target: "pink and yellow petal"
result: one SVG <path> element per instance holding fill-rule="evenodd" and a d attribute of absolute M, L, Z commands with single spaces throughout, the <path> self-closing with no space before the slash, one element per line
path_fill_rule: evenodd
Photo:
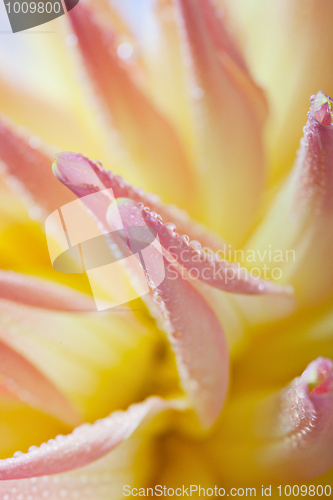
<path fill-rule="evenodd" d="M 237 48 L 228 31 L 225 19 L 219 10 L 215 9 L 212 2 L 204 1 L 193 2 L 186 0 L 175 1 L 178 11 L 180 33 L 190 59 L 188 78 L 192 78 L 191 86 L 196 132 L 196 145 L 194 153 L 198 169 L 197 176 L 200 187 L 200 203 L 203 207 L 199 218 L 233 244 L 239 245 L 243 241 L 253 224 L 264 181 L 264 156 L 261 136 L 263 119 L 266 106 L 262 91 L 252 81 Z"/>
<path fill-rule="evenodd" d="M 70 313 L 54 311 L 32 307 L 6 300 L 0 300 L 1 337 L 5 342 L 28 360 L 62 391 L 82 414 L 85 420 L 91 421 L 115 408 L 123 407 L 145 395 L 145 384 L 151 378 L 150 365 L 154 357 L 157 344 L 153 329 L 149 326 L 143 327 L 130 311 L 123 313 L 99 313 L 98 317 L 93 313 Z M 133 368 L 128 370 L 128 364 Z"/>
<path fill-rule="evenodd" d="M 243 43 L 243 48 L 255 78 L 266 89 L 271 106 L 267 137 L 267 142 L 272 181 L 280 180 L 289 172 L 294 160 L 294 153 L 298 146 L 307 109 L 306 103 L 309 96 L 319 88 L 325 88 L 328 93 L 333 93 L 333 75 L 330 65 L 326 63 L 331 59 L 333 47 L 332 23 L 333 7 L 329 0 L 320 1 L 312 0 L 305 3 L 300 0 L 269 1 L 261 0 L 255 2 L 226 0 L 233 18 L 234 24 Z"/>
<path fill-rule="evenodd" d="M 289 283 L 294 286 L 296 297 L 302 305 L 314 304 L 324 300 L 332 294 L 332 278 L 333 274 L 332 247 L 333 242 L 332 209 L 333 172 L 332 168 L 333 150 L 332 100 L 320 91 L 317 97 L 313 96 L 312 103 L 295 165 L 285 184 L 281 189 L 264 219 L 248 243 L 245 250 L 254 252 L 256 264 L 267 265 L 268 271 L 272 274 L 272 267 L 276 268 L 280 283 Z"/>
<path fill-rule="evenodd" d="M 189 167 L 187 158 L 179 138 L 173 127 L 152 103 L 133 75 L 134 71 L 118 57 L 115 45 L 115 34 L 109 27 L 101 25 L 97 20 L 92 10 L 85 6 L 79 5 L 70 14 L 72 25 L 79 40 L 79 45 L 84 61 L 99 97 L 111 116 L 112 122 L 120 134 L 123 142 L 132 159 L 134 168 L 139 168 L 140 176 L 145 187 L 160 193 L 168 201 L 174 202 L 181 206 L 189 208 L 192 213 L 195 211 L 190 194 L 195 188 Z"/>
<path fill-rule="evenodd" d="M 330 359 L 318 358 L 309 365 L 300 377 L 296 378 L 284 389 L 270 394 L 254 393 L 234 399 L 222 417 L 219 429 L 210 444 L 217 467 L 226 483 L 247 482 L 258 485 L 264 481 L 280 485 L 282 477 L 284 482 L 300 483 L 317 477 L 329 471 L 332 467 L 333 460 L 332 449 L 332 428 L 333 381 L 332 363 Z"/>

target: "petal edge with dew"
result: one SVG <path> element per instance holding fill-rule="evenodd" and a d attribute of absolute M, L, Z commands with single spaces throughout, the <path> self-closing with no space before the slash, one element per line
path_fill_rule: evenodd
<path fill-rule="evenodd" d="M 295 379 L 286 387 L 280 391 L 265 396 L 260 393 L 241 397 L 228 408 L 218 435 L 210 445 L 214 451 L 214 455 L 220 466 L 225 465 L 224 474 L 228 474 L 228 481 L 237 480 L 241 476 L 243 480 L 281 482 L 282 477 L 284 482 L 292 481 L 299 482 L 315 478 L 329 471 L 333 464 L 333 381 L 332 360 L 319 357 L 316 361 L 311 362 L 301 376 Z M 235 437 L 233 426 L 235 420 L 242 424 L 242 430 L 236 440 L 229 439 Z M 240 448 L 242 451 L 242 472 L 236 465 L 239 461 Z M 223 463 L 228 460 L 228 466 Z"/>

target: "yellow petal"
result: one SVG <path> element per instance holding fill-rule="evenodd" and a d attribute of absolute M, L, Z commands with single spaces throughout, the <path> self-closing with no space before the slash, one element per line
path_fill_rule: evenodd
<path fill-rule="evenodd" d="M 180 0 L 175 4 L 179 6 L 179 26 L 188 59 L 189 92 L 192 100 L 196 130 L 196 144 L 194 154 L 201 194 L 199 201 L 204 207 L 199 217 L 230 242 L 237 245 L 243 241 L 253 222 L 264 181 L 264 158 L 261 137 L 263 120 L 265 115 L 265 102 L 262 91 L 254 84 L 246 68 L 242 57 L 230 35 L 224 18 L 220 12 L 214 8 L 211 2 Z"/>
<path fill-rule="evenodd" d="M 1 335 L 4 341 L 31 362 L 59 388 L 80 411 L 85 420 L 90 421 L 107 414 L 113 409 L 121 408 L 145 395 L 147 381 L 150 373 L 150 361 L 153 357 L 156 344 L 151 330 L 142 326 L 131 312 L 106 314 L 98 313 L 64 313 L 31 307 L 6 300 L 0 300 Z"/>
<path fill-rule="evenodd" d="M 302 128 L 306 114 L 308 97 L 320 88 L 325 88 L 328 93 L 333 93 L 333 71 L 329 63 L 333 54 L 333 3 L 329 0 L 312 0 L 305 2 L 301 0 L 259 0 L 252 2 L 245 0 L 227 0 L 228 6 L 234 17 L 235 24 L 239 29 L 250 66 L 257 80 L 267 92 L 271 107 L 267 138 L 272 180 L 277 180 L 286 175 L 292 166 L 295 152 L 302 134 Z"/>
<path fill-rule="evenodd" d="M 332 360 L 319 358 L 309 365 L 301 375 L 280 391 L 273 392 L 269 395 L 262 393 L 253 393 L 234 399 L 222 417 L 218 431 L 212 438 L 210 444 L 217 468 L 227 483 L 242 486 L 248 482 L 258 486 L 264 482 L 275 485 L 283 483 L 294 484 L 313 479 L 332 469 L 333 456 L 332 449 L 333 433 L 332 428 L 333 382 Z"/>
<path fill-rule="evenodd" d="M 292 172 L 273 203 L 268 213 L 247 245 L 244 256 L 245 260 L 252 254 L 253 267 L 258 267 L 263 271 L 266 265 L 267 276 L 277 280 L 281 283 L 288 283 L 294 286 L 296 297 L 302 305 L 321 302 L 332 293 L 333 271 L 332 249 L 333 241 L 333 209 L 332 204 L 333 182 L 333 149 L 332 100 L 320 91 L 311 106 L 297 159 Z"/>

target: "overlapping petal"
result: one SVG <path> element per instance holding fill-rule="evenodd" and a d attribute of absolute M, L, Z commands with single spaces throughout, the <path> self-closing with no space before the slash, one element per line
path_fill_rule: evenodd
<path fill-rule="evenodd" d="M 189 282 L 182 277 L 177 268 L 165 256 L 163 259 L 165 276 L 164 280 L 156 287 L 153 296 L 157 311 L 162 320 L 162 327 L 167 333 L 176 357 L 180 378 L 184 389 L 190 397 L 203 425 L 207 427 L 211 426 L 219 415 L 227 394 L 229 374 L 229 357 L 223 331 L 215 315 L 205 300 Z M 124 225 L 129 224 L 136 229 L 136 240 L 144 243 L 145 237 L 141 230 L 146 226 L 142 211 L 133 201 L 129 200 L 117 205 Z M 158 271 L 154 265 L 160 249 L 150 247 L 148 262 L 146 269 L 148 282 L 153 282 Z M 112 205 L 107 216 L 110 226 L 114 227 Z"/>
<path fill-rule="evenodd" d="M 251 395 L 235 399 L 228 409 L 221 423 L 220 435 L 214 437 L 214 455 L 221 473 L 228 482 L 239 480 L 250 481 L 254 484 L 265 481 L 281 484 L 281 478 L 287 483 L 291 481 L 298 482 L 312 479 L 328 471 L 332 466 L 333 461 L 332 430 L 333 380 L 332 363 L 330 359 L 318 358 L 307 367 L 303 374 L 284 389 L 267 397 Z M 236 437 L 234 424 L 238 421 Z"/>
<path fill-rule="evenodd" d="M 179 138 L 173 127 L 148 98 L 138 83 L 133 78 L 133 68 L 127 65 L 117 56 L 116 35 L 109 27 L 101 25 L 97 20 L 94 12 L 81 4 L 71 11 L 70 16 L 73 29 L 78 37 L 80 50 L 87 68 L 98 94 L 101 98 L 103 105 L 111 116 L 113 124 L 120 133 L 124 143 L 133 160 L 134 168 L 139 168 L 140 174 L 145 186 L 154 191 L 161 193 L 168 202 L 174 202 L 181 206 L 188 205 L 193 214 L 195 208 L 192 202 L 184 200 L 191 200 L 190 193 L 196 188 L 193 182 L 187 158 Z"/>
<path fill-rule="evenodd" d="M 146 193 L 143 189 L 136 187 L 130 184 L 122 177 L 102 168 L 100 162 L 94 162 L 80 154 L 68 153 L 59 153 L 56 157 L 53 167 L 53 171 L 56 177 L 79 197 L 87 195 L 99 190 L 112 188 L 115 198 L 129 198 L 136 202 L 143 203 L 162 216 L 164 220 L 167 220 L 176 224 L 179 231 L 184 234 L 188 234 L 191 240 L 200 240 L 203 246 L 206 246 L 215 250 L 220 250 L 224 248 L 225 242 L 222 238 L 209 231 L 203 226 L 190 219 L 186 212 L 179 209 L 173 205 L 166 205 L 161 202 L 159 196 L 155 194 Z"/>
<path fill-rule="evenodd" d="M 166 425 L 164 415 L 157 415 L 173 405 L 154 397 L 137 405 L 132 405 L 126 412 L 115 414 L 87 428 L 77 430 L 78 435 L 82 437 L 84 432 L 88 433 L 87 446 L 89 438 L 92 446 L 92 451 L 104 452 L 109 446 L 114 447 L 111 452 L 85 466 L 63 473 L 22 479 L 0 481 L 0 491 L 2 496 L 11 500 L 20 495 L 29 495 L 34 499 L 50 498 L 54 500 L 65 497 L 76 499 L 81 498 L 85 500 L 92 497 L 104 500 L 123 498 L 123 487 L 127 484 L 137 488 L 148 482 L 154 474 L 154 469 L 151 462 L 146 458 L 155 454 L 155 443 L 154 436 L 162 422 Z M 56 447 L 64 442 L 63 446 L 73 440 L 74 435 L 60 437 L 37 449 L 33 447 L 29 453 L 32 465 L 33 454 L 38 455 L 43 449 L 56 456 Z M 75 461 L 75 451 L 71 449 L 72 457 Z M 80 442 L 85 451 L 86 459 L 88 450 Z M 123 421 L 118 419 L 123 415 Z M 140 428 L 134 430 L 139 424 Z M 93 439 L 98 437 L 98 442 Z"/>
<path fill-rule="evenodd" d="M 177 358 L 179 371 L 183 386 L 191 398 L 204 425 L 209 426 L 216 420 L 225 400 L 228 384 L 228 355 L 222 329 L 214 314 L 202 296 L 194 289 L 190 283 L 183 279 L 176 269 L 164 259 L 165 279 L 155 290 L 155 299 L 158 304 L 158 314 L 164 318 L 164 326 L 169 336 Z M 119 180 L 107 173 L 100 170 L 93 169 L 93 164 L 84 158 L 73 154 L 58 155 L 55 165 L 55 172 L 59 179 L 67 185 L 79 196 L 83 196 L 92 191 L 101 191 L 107 187 L 117 187 Z M 111 220 L 107 218 L 107 210 L 110 204 L 110 199 L 101 195 L 96 203 L 90 206 L 98 220 L 106 227 Z M 85 184 L 77 183 L 77 176 L 82 170 L 78 166 L 84 166 L 86 172 L 94 183 Z M 145 224 L 141 211 L 132 200 L 135 216 L 140 219 L 133 222 Z M 159 251 L 152 249 L 148 259 L 154 263 L 154 253 Z M 119 193 L 119 188 L 113 191 L 116 197 Z M 148 274 L 148 282 L 155 279 Z M 132 214 L 124 214 L 125 218 L 130 216 Z M 197 311 L 195 315 L 189 311 Z"/>
<path fill-rule="evenodd" d="M 126 439 L 134 432 L 144 419 L 150 415 L 166 409 L 177 408 L 177 403 L 168 402 L 158 398 L 149 398 L 144 402 L 133 405 L 124 412 L 115 412 L 106 418 L 96 421 L 93 425 L 85 424 L 78 427 L 70 434 L 66 436 L 60 436 L 41 445 L 38 449 L 34 449 L 24 454 L 0 461 L 0 476 L 2 480 L 27 478 L 55 474 L 79 468 L 89 464 L 104 456 Z"/>
<path fill-rule="evenodd" d="M 333 75 L 330 65 L 326 62 L 332 58 L 333 37 L 331 20 L 333 13 L 332 3 L 328 0 L 321 1 L 311 0 L 305 3 L 301 0 L 274 0 L 270 3 L 263 0 L 252 2 L 245 0 L 227 0 L 227 4 L 234 17 L 234 27 L 239 29 L 245 54 L 255 77 L 266 90 L 271 103 L 268 138 L 269 161 L 273 180 L 280 179 L 288 173 L 294 161 L 294 154 L 302 134 L 302 127 L 307 109 L 306 104 L 308 97 L 319 88 L 325 88 L 328 93 L 333 93 Z"/>
<path fill-rule="evenodd" d="M 1 299 L 0 304 L 0 335 L 3 342 L 23 357 L 56 386 L 61 393 L 68 398 L 85 420 L 92 421 L 101 416 L 107 415 L 112 409 L 121 408 L 146 395 L 145 384 L 150 376 L 150 368 L 158 345 L 153 330 L 148 324 L 145 328 L 129 309 L 109 314 L 105 313 L 63 312 L 34 307 L 9 300 Z M 132 369 L 128 370 L 127 363 L 131 364 Z"/>
<path fill-rule="evenodd" d="M 21 274 L 9 271 L 0 271 L 0 299 L 5 299 L 36 307 L 65 311 L 95 311 L 95 304 L 93 300 L 90 296 L 77 292 L 70 288 Z"/>
<path fill-rule="evenodd" d="M 8 392 L 20 400 L 28 403 L 31 407 L 40 409 L 53 416 L 70 425 L 76 425 L 82 421 L 79 414 L 70 402 L 52 382 L 21 355 L 0 339 L 0 374 L 4 379 L 4 385 Z"/>
<path fill-rule="evenodd" d="M 252 81 L 236 46 L 229 33 L 222 13 L 214 7 L 212 2 L 205 0 L 194 2 L 187 0 L 177 0 L 180 33 L 184 39 L 186 55 L 192 63 L 187 65 L 192 75 L 190 90 L 197 109 L 195 117 L 197 121 L 197 136 L 195 148 L 196 162 L 201 173 L 199 177 L 200 190 L 203 207 L 200 217 L 212 228 L 233 244 L 240 245 L 252 225 L 263 186 L 264 174 L 264 156 L 261 136 L 263 119 L 265 112 L 265 102 L 262 92 Z"/>
<path fill-rule="evenodd" d="M 247 245 L 247 249 L 255 252 L 257 264 L 260 256 L 261 265 L 266 264 L 271 273 L 273 267 L 278 267 L 278 275 L 281 283 L 288 282 L 294 286 L 296 295 L 301 302 L 307 304 L 321 301 L 332 293 L 333 266 L 332 261 L 333 229 L 332 223 L 333 217 L 332 195 L 333 191 L 333 127 L 331 118 L 332 112 L 332 100 L 320 91 L 313 100 L 296 162 L 294 168 L 263 221 Z"/>

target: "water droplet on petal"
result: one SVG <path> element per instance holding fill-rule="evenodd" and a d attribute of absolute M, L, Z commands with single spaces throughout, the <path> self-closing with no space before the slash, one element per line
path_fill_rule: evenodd
<path fill-rule="evenodd" d="M 200 242 L 196 240 L 192 240 L 191 242 L 190 240 L 190 245 L 193 249 L 198 250 L 196 249 L 201 249 L 201 244 Z"/>
<path fill-rule="evenodd" d="M 176 225 L 174 223 L 170 222 L 169 222 L 165 224 L 165 227 L 169 230 L 174 232 L 176 229 Z"/>
<path fill-rule="evenodd" d="M 39 137 L 35 136 L 34 136 L 30 138 L 29 142 L 29 146 L 33 149 L 38 149 L 41 145 L 41 139 Z"/>
<path fill-rule="evenodd" d="M 124 42 L 120 44 L 117 49 L 117 53 L 118 57 L 122 59 L 122 60 L 126 60 L 130 58 L 133 52 L 133 46 L 128 42 Z"/>
<path fill-rule="evenodd" d="M 100 160 L 96 160 L 92 162 L 97 166 L 101 168 L 103 168 L 103 164 Z"/>
<path fill-rule="evenodd" d="M 78 37 L 74 34 L 70 34 L 66 36 L 66 44 L 71 47 L 72 47 L 76 46 L 78 41 Z"/>
<path fill-rule="evenodd" d="M 202 98 L 204 94 L 204 93 L 203 89 L 199 87 L 196 87 L 192 89 L 191 94 L 194 99 L 198 100 Z"/>
<path fill-rule="evenodd" d="M 28 212 L 29 216 L 32 220 L 38 220 L 41 218 L 42 212 L 41 208 L 37 206 L 34 206 L 30 208 Z"/>

